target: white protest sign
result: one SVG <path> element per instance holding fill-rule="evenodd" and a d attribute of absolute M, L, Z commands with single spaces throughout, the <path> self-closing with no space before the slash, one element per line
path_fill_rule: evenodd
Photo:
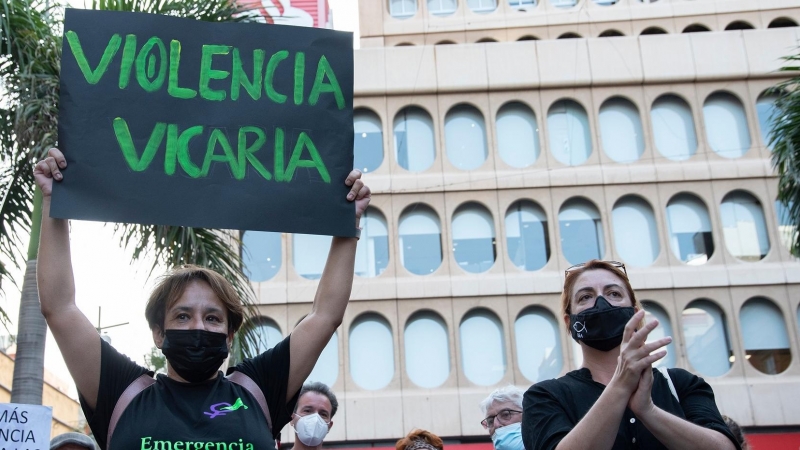
<path fill-rule="evenodd" d="M 48 406 L 6 403 L 0 403 L 0 450 L 49 450 L 52 418 L 52 407 Z"/>

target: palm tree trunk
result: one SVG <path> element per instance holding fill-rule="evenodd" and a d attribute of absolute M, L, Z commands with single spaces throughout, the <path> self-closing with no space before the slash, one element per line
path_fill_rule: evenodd
<path fill-rule="evenodd" d="M 34 197 L 34 206 L 32 216 L 31 234 L 28 252 L 28 259 L 22 291 L 16 343 L 17 347 L 12 385 L 11 403 L 42 405 L 44 360 L 44 355 L 47 325 L 41 312 L 40 306 L 36 273 L 41 218 L 42 198 L 40 191 L 37 187 Z"/>

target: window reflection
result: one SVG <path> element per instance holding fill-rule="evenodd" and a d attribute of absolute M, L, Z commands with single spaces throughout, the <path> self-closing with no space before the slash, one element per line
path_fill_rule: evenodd
<path fill-rule="evenodd" d="M 385 218 L 377 209 L 370 207 L 364 213 L 361 219 L 362 232 L 357 247 L 355 267 L 355 274 L 362 277 L 374 277 L 380 275 L 385 270 L 388 265 L 389 259 L 389 247 L 388 232 Z"/>
<path fill-rule="evenodd" d="M 509 257 L 516 267 L 528 271 L 540 270 L 549 261 L 550 253 L 549 240 L 546 215 L 540 206 L 531 201 L 521 200 L 511 205 L 506 213 L 505 222 L 508 252 Z"/>
<path fill-rule="evenodd" d="M 707 300 L 698 300 L 689 304 L 682 314 L 682 324 L 688 359 L 693 368 L 699 373 L 708 376 L 721 376 L 728 372 L 734 359 L 733 354 L 730 348 L 724 314 L 715 304 Z"/>
<path fill-rule="evenodd" d="M 242 238 L 242 261 L 244 273 L 250 281 L 259 282 L 266 281 L 274 277 L 280 269 L 282 262 L 282 254 L 281 233 L 257 231 L 244 231 Z"/>
<path fill-rule="evenodd" d="M 461 206 L 455 211 L 452 224 L 453 242 L 453 250 L 456 261 L 461 268 L 469 272 L 476 273 L 485 272 L 492 267 L 496 258 L 495 235 L 491 213 L 482 206 L 476 203 L 468 203 Z"/>
<path fill-rule="evenodd" d="M 417 275 L 426 275 L 434 272 L 441 265 L 442 259 L 441 234 L 439 218 L 434 211 L 425 205 L 418 204 L 408 207 L 401 216 L 399 224 L 400 258 L 405 268 L 410 272 Z"/>

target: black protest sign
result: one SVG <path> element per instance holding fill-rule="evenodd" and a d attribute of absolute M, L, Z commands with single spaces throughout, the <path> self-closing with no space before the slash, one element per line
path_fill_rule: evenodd
<path fill-rule="evenodd" d="M 354 205 L 346 200 L 345 178 L 353 166 L 353 132 L 352 119 L 353 65 L 352 34 L 328 30 L 264 24 L 210 23 L 151 14 L 66 9 L 63 45 L 59 121 L 59 145 L 69 162 L 62 183 L 56 183 L 51 210 L 52 217 L 105 221 L 354 236 Z"/>

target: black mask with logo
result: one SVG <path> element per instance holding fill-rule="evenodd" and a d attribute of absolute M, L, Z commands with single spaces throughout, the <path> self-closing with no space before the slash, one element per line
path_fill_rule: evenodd
<path fill-rule="evenodd" d="M 190 382 L 201 382 L 209 379 L 218 371 L 228 354 L 227 335 L 223 333 L 212 332 L 200 329 L 198 330 L 166 330 L 161 350 L 165 356 L 171 368 L 175 370 L 178 375 Z"/>
<path fill-rule="evenodd" d="M 601 351 L 610 351 L 621 344 L 625 326 L 635 313 L 634 307 L 614 307 L 602 296 L 598 296 L 593 307 L 576 314 L 570 314 L 570 329 L 573 339 Z"/>

